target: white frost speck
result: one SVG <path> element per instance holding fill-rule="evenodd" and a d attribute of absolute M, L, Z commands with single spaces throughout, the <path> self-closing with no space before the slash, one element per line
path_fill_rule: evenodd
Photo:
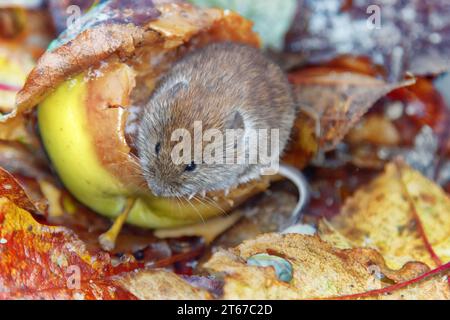
<path fill-rule="evenodd" d="M 74 301 L 75 300 L 85 300 L 85 295 L 83 293 L 77 292 L 73 294 Z"/>
<path fill-rule="evenodd" d="M 6 239 L 2 238 L 0 240 L 0 244 L 4 245 L 5 244 L 8 242 Z"/>
<path fill-rule="evenodd" d="M 364 246 L 366 247 L 370 246 L 373 242 L 373 240 L 369 237 L 366 236 L 364 239 Z"/>
<path fill-rule="evenodd" d="M 286 234 L 294 234 L 311 235 L 311 236 L 315 234 L 317 230 L 313 226 L 306 224 L 298 224 L 288 228 L 284 231 L 281 233 Z"/>
<path fill-rule="evenodd" d="M 404 105 L 403 103 L 398 101 L 391 104 L 389 106 L 386 111 L 386 116 L 391 120 L 396 120 L 402 117 L 404 110 Z"/>
<path fill-rule="evenodd" d="M 442 40 L 442 38 L 440 34 L 436 33 L 431 33 L 429 36 L 429 41 L 434 44 L 439 44 Z"/>

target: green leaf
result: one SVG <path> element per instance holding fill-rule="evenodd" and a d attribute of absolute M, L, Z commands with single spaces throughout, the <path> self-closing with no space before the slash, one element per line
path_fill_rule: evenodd
<path fill-rule="evenodd" d="M 293 21 L 297 4 L 296 0 L 214 0 L 189 0 L 194 4 L 205 7 L 217 7 L 234 11 L 255 22 L 255 31 L 259 33 L 263 41 L 265 47 L 270 47 L 274 49 L 280 49 L 283 47 L 285 34 L 286 34 Z"/>

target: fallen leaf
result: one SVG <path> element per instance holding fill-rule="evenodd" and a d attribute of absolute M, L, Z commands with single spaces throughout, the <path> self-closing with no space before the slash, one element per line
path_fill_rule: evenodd
<path fill-rule="evenodd" d="M 160 4 L 161 0 L 143 0 L 137 5 L 133 1 L 125 0 L 112 0 L 99 2 L 93 1 L 73 1 L 65 1 L 56 5 L 54 1 L 50 1 L 51 6 L 57 26 L 61 28 L 62 18 L 65 23 L 65 31 L 51 44 L 49 49 L 52 50 L 65 44 L 74 39 L 84 32 L 104 24 L 131 24 L 138 27 L 143 27 L 149 22 L 159 17 L 161 13 L 154 4 Z M 81 16 L 78 21 L 74 21 L 70 24 L 71 16 L 61 17 L 61 11 L 65 11 L 65 16 L 71 12 L 74 14 L 73 10 L 68 10 L 71 4 L 79 7 Z"/>
<path fill-rule="evenodd" d="M 330 60 L 339 55 L 346 54 L 371 57 L 373 62 L 384 66 L 392 81 L 399 81 L 409 71 L 416 75 L 438 74 L 450 69 L 448 54 L 450 47 L 450 10 L 447 0 L 438 0 L 430 2 L 393 0 L 388 2 L 380 0 L 368 1 L 353 1 L 331 0 L 326 4 L 311 0 L 298 0 L 298 9 L 294 23 L 287 37 L 287 50 L 291 52 L 298 52 L 307 57 L 308 63 L 316 63 Z"/>
<path fill-rule="evenodd" d="M 448 215 L 450 211 L 450 200 L 442 189 L 416 171 L 400 163 L 390 163 L 384 173 L 369 184 L 356 192 L 351 198 L 347 200 L 339 215 L 330 220 L 331 227 L 346 239 L 350 247 L 369 247 L 380 251 L 390 268 L 398 268 L 410 261 L 421 261 L 432 267 L 436 267 L 450 260 L 448 254 L 450 246 L 450 231 Z M 336 234 L 329 229 L 325 232 L 322 225 L 321 237 L 335 242 Z M 341 238 L 342 243 L 346 242 Z"/>
<path fill-rule="evenodd" d="M 407 299 L 449 299 L 450 291 L 445 276 L 448 272 L 450 265 L 435 270 L 428 274 L 423 272 L 429 269 L 421 263 L 410 262 L 397 271 L 387 268 L 381 255 L 374 250 L 348 249 L 336 249 L 316 236 L 307 236 L 295 234 L 282 235 L 276 234 L 267 234 L 246 242 L 233 249 L 217 251 L 202 267 L 212 275 L 223 280 L 223 292 L 222 299 L 326 299 L 343 297 L 377 299 L 388 299 L 394 297 L 397 293 Z M 278 279 L 272 267 L 263 267 L 249 266 L 246 261 L 251 257 L 262 253 L 267 253 L 283 258 L 291 264 L 293 269 L 293 278 L 288 284 Z M 395 280 L 404 280 L 399 283 Z M 372 259 L 367 259 L 368 254 Z"/>
<path fill-rule="evenodd" d="M 325 151 L 333 149 L 344 137 L 349 131 L 374 104 L 378 100 L 395 89 L 413 84 L 415 80 L 408 80 L 400 83 L 390 84 L 382 80 L 366 75 L 337 69 L 316 67 L 301 70 L 294 72 L 289 75 L 290 80 L 294 87 L 294 93 L 301 113 L 296 122 L 297 132 L 293 131 L 295 144 L 289 149 L 289 153 L 304 153 L 308 155 L 316 153 L 319 149 Z"/>
<path fill-rule="evenodd" d="M 385 300 L 448 300 L 448 292 L 447 288 L 448 282 L 448 276 L 450 267 L 450 263 L 425 273 L 413 279 L 381 289 L 372 290 L 362 293 L 331 298 L 327 299 L 341 300 L 360 299 L 373 299 L 377 298 Z"/>
<path fill-rule="evenodd" d="M 342 151 L 340 155 L 346 162 L 351 162 L 360 168 L 371 168 L 382 169 L 386 163 L 400 156 L 412 167 L 432 179 L 442 184 L 441 174 L 445 180 L 445 172 L 441 173 L 442 162 L 446 162 L 446 143 L 450 132 L 448 126 L 450 113 L 443 98 L 433 84 L 432 79 L 417 78 L 415 84 L 404 88 L 397 89 L 381 99 L 370 109 L 369 114 L 362 118 L 360 122 L 354 126 L 346 136 L 341 147 Z"/>
<path fill-rule="evenodd" d="M 117 280 L 122 286 L 141 300 L 200 300 L 211 299 L 212 295 L 206 290 L 194 287 L 181 277 L 169 271 L 163 270 L 146 270 L 135 273 L 129 274 L 125 276 L 118 277 Z"/>
<path fill-rule="evenodd" d="M 87 251 L 84 244 L 68 228 L 42 225 L 36 222 L 30 214 L 5 198 L 0 198 L 0 254 L 2 258 L 0 262 L 0 299 L 131 299 L 136 298 L 112 280 L 111 277 L 137 267 L 135 263 L 126 263 L 113 266 L 111 259 L 107 253 L 100 253 L 92 255 Z"/>
<path fill-rule="evenodd" d="M 375 102 L 388 93 L 400 87 L 412 84 L 413 80 L 398 84 L 388 84 L 381 80 L 360 74 L 327 70 L 315 69 L 317 70 L 307 70 L 291 74 L 291 80 L 295 87 L 295 93 L 300 109 L 310 115 L 312 114 L 319 119 L 319 145 L 326 150 L 332 149 L 372 106 Z"/>
<path fill-rule="evenodd" d="M 400 171 L 401 179 L 406 194 L 416 220 L 418 220 L 420 225 L 423 240 L 427 242 L 428 250 L 437 264 L 446 263 L 450 261 L 450 198 L 439 186 L 427 179 L 418 172 L 413 170 L 402 164 L 398 164 L 397 169 Z"/>
<path fill-rule="evenodd" d="M 38 209 L 26 193 L 23 188 L 15 178 L 9 173 L 0 167 L 0 198 L 5 198 L 28 211 L 37 213 L 43 209 L 42 207 Z"/>
<path fill-rule="evenodd" d="M 332 298 L 340 299 L 363 298 L 448 299 L 450 292 L 444 276 L 448 268 L 447 264 L 431 272 L 423 263 L 409 262 L 396 271 L 389 269 L 380 254 L 371 249 L 338 249 L 314 236 L 269 234 L 245 242 L 236 248 L 217 252 L 203 267 L 205 274 L 195 277 L 181 277 L 167 270 L 145 270 L 132 260 L 114 261 L 107 252 L 91 253 L 72 231 L 64 227 L 57 227 L 40 224 L 28 213 L 5 198 L 0 198 L 0 294 L 2 299 L 178 299 L 245 298 L 250 299 L 317 299 Z M 293 280 L 288 283 L 279 280 L 271 267 L 251 267 L 246 264 L 246 259 L 260 253 L 267 253 L 287 260 L 293 267 Z"/>

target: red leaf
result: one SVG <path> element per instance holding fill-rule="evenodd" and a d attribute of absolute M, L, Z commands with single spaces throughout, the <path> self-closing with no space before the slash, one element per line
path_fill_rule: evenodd
<path fill-rule="evenodd" d="M 29 213 L 3 198 L 0 203 L 0 299 L 126 299 L 131 299 L 135 297 L 115 283 L 112 277 L 119 274 L 136 268 L 138 264 L 131 262 L 114 266 L 108 253 L 101 252 L 91 256 L 84 244 L 75 236 L 73 232 L 63 227 L 54 227 L 42 225 L 36 222 Z"/>

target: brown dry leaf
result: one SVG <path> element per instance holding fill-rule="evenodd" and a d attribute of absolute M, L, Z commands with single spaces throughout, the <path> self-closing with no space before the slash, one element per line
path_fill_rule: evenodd
<path fill-rule="evenodd" d="M 398 268 L 410 261 L 421 261 L 431 267 L 435 267 L 449 261 L 448 251 L 450 247 L 450 228 L 448 216 L 450 211 L 450 199 L 439 187 L 416 171 L 400 163 L 392 163 L 386 166 L 385 173 L 357 192 L 347 201 L 342 210 L 341 214 L 331 220 L 331 225 L 320 224 L 320 231 L 321 237 L 340 247 L 369 247 L 380 251 L 391 268 Z"/>
<path fill-rule="evenodd" d="M 445 263 L 450 261 L 450 199 L 446 193 L 436 184 L 427 179 L 418 172 L 409 168 L 405 165 L 399 163 L 398 169 L 401 173 L 402 182 L 408 195 L 408 200 L 413 208 L 416 219 L 420 220 L 423 232 L 430 246 L 429 251 L 434 252 L 434 260 Z"/>
<path fill-rule="evenodd" d="M 0 198 L 4 198 L 14 203 L 18 206 L 27 210 L 31 212 L 37 213 L 41 211 L 46 209 L 42 207 L 38 208 L 36 204 L 31 200 L 29 196 L 22 187 L 16 179 L 9 173 L 0 167 Z"/>
<path fill-rule="evenodd" d="M 207 291 L 193 286 L 186 281 L 181 277 L 172 272 L 165 270 L 144 270 L 135 273 L 131 273 L 117 278 L 117 282 L 124 288 L 141 300 L 200 300 L 211 299 L 212 295 Z"/>
<path fill-rule="evenodd" d="M 204 266 L 206 270 L 217 277 L 223 277 L 223 294 L 221 298 L 228 299 L 325 299 L 334 298 L 338 299 L 353 298 L 388 299 L 392 298 L 419 299 L 450 299 L 450 293 L 448 285 L 444 276 L 448 269 L 444 270 L 439 269 L 429 274 L 425 273 L 428 269 L 424 264 L 411 262 L 398 271 L 391 270 L 387 268 L 381 255 L 374 250 L 366 249 L 336 249 L 316 236 L 313 237 L 295 234 L 282 235 L 276 234 L 266 234 L 255 239 L 247 241 L 234 249 L 218 251 Z M 253 254 L 267 253 L 286 259 L 293 267 L 293 279 L 288 283 L 280 281 L 271 267 L 248 266 L 246 262 Z"/>
<path fill-rule="evenodd" d="M 294 149 L 306 150 L 309 154 L 312 150 L 320 148 L 326 151 L 334 148 L 348 132 L 374 104 L 378 100 L 393 90 L 413 84 L 415 80 L 409 80 L 398 83 L 391 84 L 379 79 L 369 76 L 337 69 L 316 67 L 298 71 L 290 74 L 290 80 L 294 86 L 294 92 L 300 109 L 303 115 L 299 116 L 296 127 L 301 128 L 295 136 L 296 145 Z M 309 128 L 310 133 L 305 136 L 309 138 L 304 140 L 305 128 Z"/>

